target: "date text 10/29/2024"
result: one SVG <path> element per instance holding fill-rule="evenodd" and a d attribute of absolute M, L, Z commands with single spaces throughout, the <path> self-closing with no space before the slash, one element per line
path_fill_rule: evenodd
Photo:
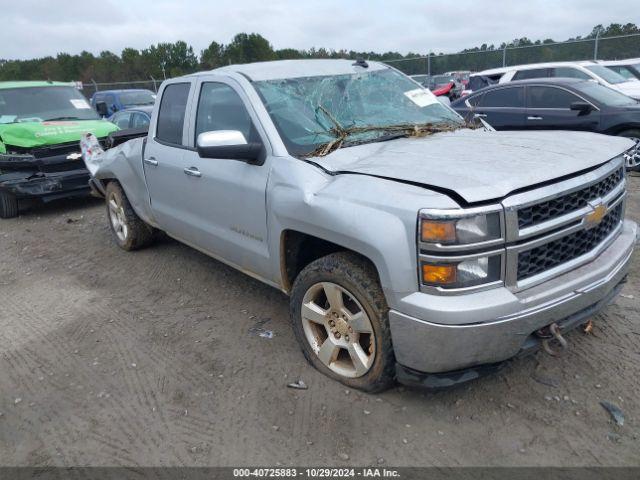
<path fill-rule="evenodd" d="M 304 479 L 309 478 L 359 478 L 401 478 L 400 473 L 395 469 L 370 467 L 356 468 L 326 468 L 318 467 L 316 468 L 241 468 L 233 469 L 233 476 L 237 478 L 245 477 L 252 478 L 300 478 Z"/>

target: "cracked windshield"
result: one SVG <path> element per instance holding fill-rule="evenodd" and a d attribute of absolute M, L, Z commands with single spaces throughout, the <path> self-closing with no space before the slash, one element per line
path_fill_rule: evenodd
<path fill-rule="evenodd" d="M 394 70 L 387 69 L 353 74 L 282 79 L 255 82 L 255 86 L 261 95 L 268 111 L 282 137 L 289 152 L 298 156 L 324 156 L 339 148 L 370 142 L 389 140 L 400 137 L 425 135 L 439 131 L 452 130 L 464 126 L 463 120 L 455 113 L 441 104 L 430 92 Z"/>

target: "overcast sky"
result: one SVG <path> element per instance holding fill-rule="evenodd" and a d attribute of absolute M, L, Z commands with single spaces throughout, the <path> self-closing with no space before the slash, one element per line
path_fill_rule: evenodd
<path fill-rule="evenodd" d="M 97 54 L 102 50 L 110 50 L 119 54 L 124 47 L 144 48 L 154 43 L 183 40 L 192 45 L 197 54 L 212 41 L 227 43 L 239 32 L 259 33 L 268 39 L 275 48 L 307 49 L 311 47 L 342 48 L 362 51 L 437 52 L 454 52 L 463 48 L 507 41 L 519 37 L 564 39 L 589 33 L 596 24 L 640 22 L 637 5 L 631 0 L 406 0 L 296 0 L 159 0 L 103 0 L 96 2 L 89 0 L 0 0 L 1 23 L 0 36 L 0 58 L 30 58 L 56 54 L 60 52 L 77 53 L 84 49 Z"/>

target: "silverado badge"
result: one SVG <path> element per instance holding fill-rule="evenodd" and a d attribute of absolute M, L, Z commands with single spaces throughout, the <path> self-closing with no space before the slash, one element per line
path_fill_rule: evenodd
<path fill-rule="evenodd" d="M 68 155 L 67 155 L 66 159 L 69 160 L 77 160 L 81 158 L 83 154 L 79 153 L 72 153 Z"/>

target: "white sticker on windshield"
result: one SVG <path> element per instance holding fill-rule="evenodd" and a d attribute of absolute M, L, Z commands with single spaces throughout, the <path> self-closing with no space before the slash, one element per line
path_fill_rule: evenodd
<path fill-rule="evenodd" d="M 88 109 L 92 108 L 90 106 L 85 100 L 81 99 L 70 99 L 70 101 L 75 108 L 78 109 Z"/>
<path fill-rule="evenodd" d="M 408 98 L 414 103 L 420 107 L 425 107 L 433 104 L 438 103 L 437 98 L 428 90 L 421 88 L 417 88 L 419 89 L 410 90 L 403 93 Z"/>

